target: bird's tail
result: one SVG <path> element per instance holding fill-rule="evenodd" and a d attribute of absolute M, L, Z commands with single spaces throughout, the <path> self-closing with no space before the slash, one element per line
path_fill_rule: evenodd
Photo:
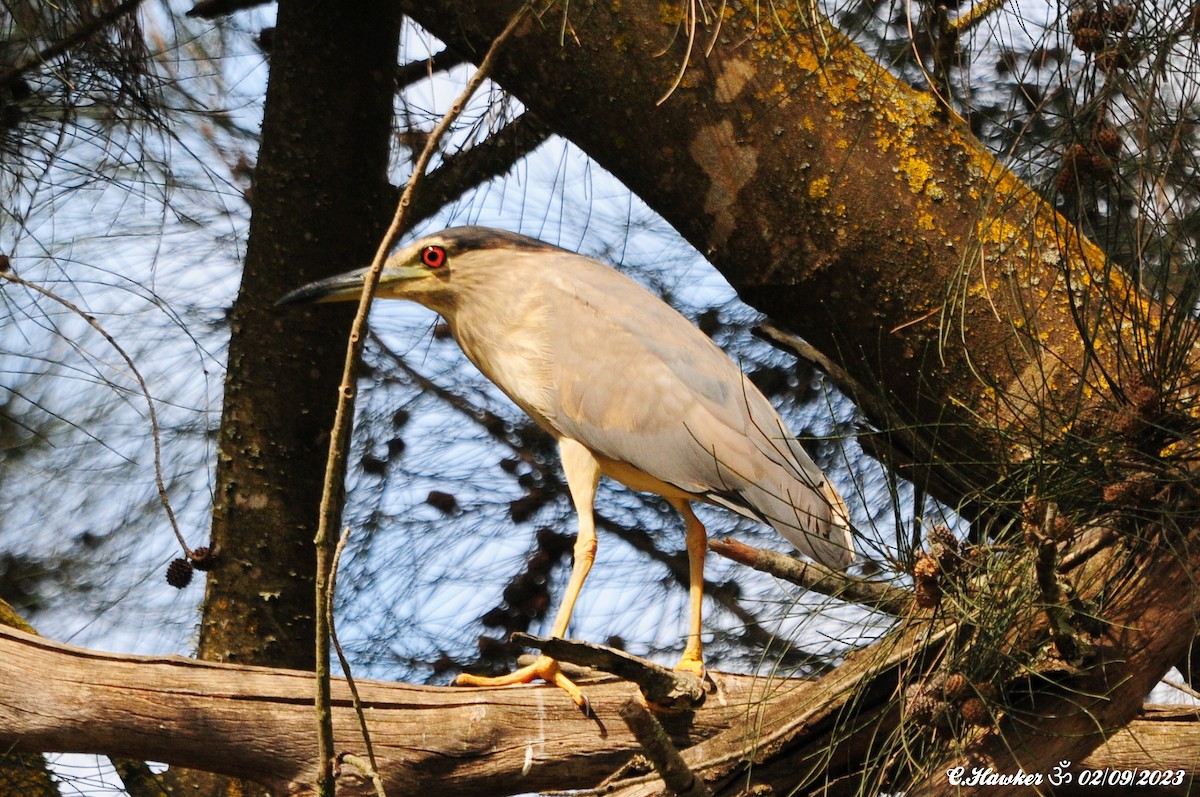
<path fill-rule="evenodd" d="M 827 477 L 819 490 L 829 503 L 832 529 L 829 537 L 831 541 L 844 547 L 848 559 L 852 562 L 855 548 L 851 523 L 848 508 L 844 500 Z"/>

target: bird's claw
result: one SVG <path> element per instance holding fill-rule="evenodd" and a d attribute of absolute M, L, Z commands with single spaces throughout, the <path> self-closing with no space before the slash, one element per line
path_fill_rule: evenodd
<path fill-rule="evenodd" d="M 538 656 L 534 662 L 505 675 L 491 677 L 477 676 L 465 673 L 459 675 L 455 682 L 458 686 L 504 686 L 530 683 L 539 679 L 556 686 L 565 691 L 574 703 L 588 716 L 593 716 L 589 701 L 577 685 L 563 674 L 557 660 L 544 656 Z"/>
<path fill-rule="evenodd" d="M 695 676 L 702 682 L 707 681 L 707 669 L 703 662 L 700 658 L 688 656 L 686 654 L 673 669 L 676 671 L 689 673 Z"/>

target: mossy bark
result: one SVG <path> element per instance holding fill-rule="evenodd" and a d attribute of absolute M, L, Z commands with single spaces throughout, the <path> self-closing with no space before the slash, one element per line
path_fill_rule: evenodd
<path fill-rule="evenodd" d="M 1099 405 L 1121 401 L 1113 381 L 1129 370 L 1177 369 L 1151 378 L 1170 383 L 1181 363 L 1168 352 L 1148 354 L 1158 313 L 1095 247 L 974 139 L 964 123 L 932 97 L 897 80 L 812 10 L 777 4 L 723 2 L 721 24 L 697 25 L 691 46 L 682 4 L 645 1 L 553 5 L 507 46 L 495 71 L 497 80 L 657 210 L 721 271 L 742 298 L 819 347 L 892 407 L 900 424 L 910 425 L 940 450 L 934 470 L 955 489 L 942 495 L 952 501 L 989 488 L 1053 436 L 1062 439 Z M 479 52 L 519 4 L 461 2 L 403 3 L 409 14 L 460 50 Z M 1130 323 L 1145 330 L 1143 340 L 1131 340 L 1124 332 Z"/>

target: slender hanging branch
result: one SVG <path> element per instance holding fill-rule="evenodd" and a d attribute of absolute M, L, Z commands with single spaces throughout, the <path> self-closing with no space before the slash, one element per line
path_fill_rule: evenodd
<path fill-rule="evenodd" d="M 499 49 L 526 16 L 527 8 L 523 6 L 512 18 L 506 28 L 497 36 L 471 80 L 432 132 L 414 166 L 412 175 L 399 201 L 393 219 L 378 248 L 364 282 L 363 290 L 349 336 L 347 353 L 331 437 L 317 533 L 315 539 L 317 558 L 316 587 L 316 710 L 319 728 L 317 794 L 321 797 L 333 797 L 335 790 L 334 759 L 334 739 L 331 709 L 329 607 L 331 603 L 330 584 L 332 562 L 337 541 L 330 530 L 339 522 L 341 509 L 340 493 L 344 478 L 356 391 L 357 367 L 364 343 L 367 317 L 387 254 L 401 230 L 416 187 L 437 149 L 438 142 L 463 112 L 467 103 L 488 75 Z"/>
<path fill-rule="evenodd" d="M 80 317 L 101 335 L 123 360 L 135 380 L 146 403 L 152 439 L 155 482 L 159 498 L 174 533 L 185 555 L 190 559 L 195 558 L 195 553 L 188 547 L 170 503 L 162 470 L 160 429 L 153 399 L 146 382 L 130 356 L 90 313 L 85 311 L 77 305 L 45 288 L 25 280 L 7 271 L 0 271 L 0 277 L 10 282 L 24 286 L 61 305 Z"/>
<path fill-rule="evenodd" d="M 816 592 L 865 606 L 895 616 L 903 616 L 912 606 L 912 595 L 909 591 L 886 584 L 853 577 L 811 561 L 803 561 L 777 552 L 756 548 L 732 539 L 710 541 L 708 547 L 720 555 Z"/>

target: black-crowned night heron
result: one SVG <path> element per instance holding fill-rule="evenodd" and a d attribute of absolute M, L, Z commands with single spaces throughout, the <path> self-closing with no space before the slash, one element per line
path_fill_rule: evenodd
<path fill-rule="evenodd" d="M 686 645 L 678 668 L 702 675 L 701 616 L 706 530 L 689 506 L 692 500 L 715 504 L 772 526 L 803 553 L 824 564 L 842 569 L 853 560 L 853 544 L 843 500 L 788 430 L 768 401 L 723 351 L 679 313 L 630 278 L 594 260 L 518 234 L 479 227 L 459 227 L 421 238 L 392 254 L 382 270 L 377 296 L 415 300 L 442 315 L 467 358 L 557 441 L 566 480 L 579 518 L 573 570 L 550 634 L 562 638 L 597 549 L 593 504 L 599 477 L 604 474 L 632 488 L 664 496 L 684 518 L 690 567 L 690 619 Z M 582 707 L 586 701 L 553 660 L 542 655 L 533 664 L 498 679 L 461 675 L 458 684 L 503 685 L 543 679 L 561 686 Z M 280 302 L 356 300 L 361 294 L 366 269 L 312 283 L 285 296 Z"/>

